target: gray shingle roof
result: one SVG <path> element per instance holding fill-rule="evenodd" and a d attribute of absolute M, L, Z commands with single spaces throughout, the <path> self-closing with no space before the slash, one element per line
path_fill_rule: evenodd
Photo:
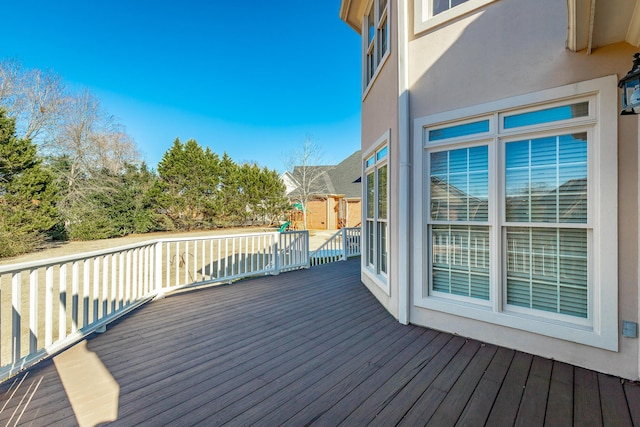
<path fill-rule="evenodd" d="M 323 195 L 330 194 L 343 195 L 348 198 L 361 198 L 361 151 L 358 150 L 337 165 L 333 166 L 327 165 L 309 167 L 323 171 L 320 177 Z M 297 165 L 292 173 L 292 177 L 299 176 L 296 172 Z M 314 171 L 310 175 L 317 176 Z"/>
<path fill-rule="evenodd" d="M 358 150 L 338 164 L 331 170 L 327 172 L 335 190 L 335 194 L 343 194 L 348 198 L 360 198 L 362 193 L 361 174 L 362 162 L 360 149 Z"/>

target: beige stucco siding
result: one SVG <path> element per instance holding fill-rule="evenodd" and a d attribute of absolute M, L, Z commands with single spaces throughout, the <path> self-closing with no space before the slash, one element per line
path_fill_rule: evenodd
<path fill-rule="evenodd" d="M 385 292 L 363 272 L 362 279 L 365 284 L 392 315 L 398 317 L 398 295 L 397 284 L 398 264 L 397 251 L 393 249 L 398 247 L 398 212 L 399 200 L 398 173 L 397 160 L 399 155 L 398 140 L 398 55 L 397 36 L 396 1 L 392 0 L 389 5 L 390 23 L 390 54 L 379 71 L 376 79 L 363 97 L 362 112 L 362 152 L 365 157 L 370 150 L 376 149 L 375 145 L 385 133 L 389 133 L 389 212 L 389 276 L 388 280 L 391 285 L 389 295 Z"/>
<path fill-rule="evenodd" d="M 530 1 L 526 0 L 498 0 L 485 8 L 455 22 L 415 36 L 409 45 L 409 81 L 411 92 L 411 112 L 413 117 L 418 117 L 541 90 L 615 73 L 623 75 L 629 70 L 635 49 L 626 42 L 597 49 L 590 56 L 583 52 L 575 53 L 565 49 L 567 33 L 567 9 L 565 1 L 551 0 Z"/>
<path fill-rule="evenodd" d="M 409 62 L 410 106 L 411 121 L 429 115 L 571 84 L 613 74 L 624 75 L 630 67 L 634 48 L 624 42 L 595 49 L 590 56 L 583 52 L 574 53 L 565 49 L 567 33 L 567 3 L 559 0 L 498 0 L 477 12 L 422 34 L 414 35 L 410 25 Z M 411 322 L 452 332 L 629 378 L 638 378 L 639 339 L 619 337 L 619 352 L 606 350 L 412 306 Z M 619 325 L 624 320 L 638 322 L 638 117 L 622 116 L 618 124 L 618 219 Z M 363 134 L 370 138 L 380 131 L 380 122 L 386 113 L 378 104 L 395 82 L 383 78 L 380 93 L 374 92 L 370 102 L 367 98 L 363 107 Z M 421 167 L 422 159 L 412 159 L 413 167 Z M 600 141 L 604 144 L 616 144 L 616 141 Z M 422 285 L 412 282 L 413 287 Z"/>

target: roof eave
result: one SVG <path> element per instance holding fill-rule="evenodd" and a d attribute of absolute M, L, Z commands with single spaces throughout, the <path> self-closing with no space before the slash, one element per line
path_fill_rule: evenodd
<path fill-rule="evenodd" d="M 342 0 L 340 8 L 340 18 L 352 28 L 360 35 L 362 30 L 361 25 L 361 17 L 358 12 L 362 7 L 362 0 Z"/>
<path fill-rule="evenodd" d="M 567 48 L 573 52 L 585 50 L 589 54 L 596 48 L 619 42 L 626 42 L 636 47 L 640 47 L 640 0 L 567 0 L 568 14 Z"/>

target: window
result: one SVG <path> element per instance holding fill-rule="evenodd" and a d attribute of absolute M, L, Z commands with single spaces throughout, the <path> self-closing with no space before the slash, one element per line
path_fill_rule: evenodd
<path fill-rule="evenodd" d="M 484 6 L 496 0 L 414 0 L 415 9 L 414 20 L 414 33 L 417 34 L 443 24 Z"/>
<path fill-rule="evenodd" d="M 365 49 L 365 65 L 363 69 L 365 73 L 364 82 L 364 87 L 367 88 L 376 75 L 378 69 L 387 57 L 389 42 L 389 33 L 388 0 L 373 0 L 365 17 L 364 16 L 365 24 L 362 28 L 366 28 Z"/>
<path fill-rule="evenodd" d="M 488 152 L 486 144 L 474 147 L 432 152 L 430 156 L 430 205 L 431 225 L 430 233 L 432 260 L 432 291 L 460 295 L 489 300 L 489 234 L 487 202 L 488 198 Z"/>
<path fill-rule="evenodd" d="M 469 0 L 433 0 L 429 3 L 432 5 L 432 16 L 435 16 L 443 12 L 468 1 Z"/>
<path fill-rule="evenodd" d="M 617 188 L 616 111 L 617 97 L 615 76 L 490 103 L 420 119 L 417 135 L 422 139 L 425 167 L 421 186 L 425 197 L 423 266 L 419 266 L 424 285 L 415 294 L 416 305 L 609 349 L 617 349 L 617 299 L 610 296 L 617 295 Z"/>
<path fill-rule="evenodd" d="M 505 162 L 503 169 L 505 184 L 505 198 L 502 203 L 505 211 L 505 243 L 507 304 L 584 318 L 588 315 L 588 223 L 588 136 L 587 131 L 514 141 L 505 143 Z"/>
<path fill-rule="evenodd" d="M 372 152 L 365 162 L 365 203 L 366 208 L 365 223 L 365 237 L 364 242 L 365 252 L 364 263 L 366 268 L 376 276 L 385 280 L 388 270 L 388 161 L 388 149 L 386 145 Z"/>
<path fill-rule="evenodd" d="M 530 309 L 532 314 L 539 310 L 582 318 L 588 317 L 588 211 L 588 134 L 593 125 L 554 132 L 542 137 L 527 137 L 533 125 L 542 125 L 589 116 L 589 101 L 511 114 L 497 114 L 503 129 L 512 131 L 523 127 L 523 136 L 502 137 L 499 133 L 489 142 L 482 136 L 479 142 L 474 141 L 476 135 L 485 135 L 490 129 L 490 119 L 452 125 L 428 130 L 428 142 L 437 141 L 440 146 L 428 149 L 429 189 L 429 236 L 431 255 L 429 292 L 435 295 L 443 293 L 486 301 L 490 300 L 490 260 L 492 253 L 496 263 L 503 263 L 507 306 Z M 495 170 L 503 184 L 504 192 L 489 200 L 489 170 Z M 491 232 L 502 234 L 503 248 L 502 254 L 491 248 Z M 498 226 L 491 230 L 489 209 L 502 213 Z M 504 153 L 504 159 L 489 158 L 489 146 L 495 147 L 491 151 Z M 447 144 L 447 139 L 454 141 L 465 136 L 467 142 Z"/>

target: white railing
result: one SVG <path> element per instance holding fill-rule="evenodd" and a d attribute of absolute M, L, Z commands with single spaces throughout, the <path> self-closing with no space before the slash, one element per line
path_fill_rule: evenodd
<path fill-rule="evenodd" d="M 104 330 L 108 323 L 150 300 L 175 290 L 205 284 L 231 282 L 243 277 L 271 274 L 309 266 L 309 250 L 308 231 L 293 231 L 284 233 L 265 233 L 178 239 L 164 239 L 84 254 L 0 267 L 0 380 L 78 341 L 92 332 Z"/>
<path fill-rule="evenodd" d="M 346 260 L 351 257 L 360 255 L 361 241 L 361 230 L 360 227 L 344 228 L 340 230 L 315 251 L 310 254 L 310 262 L 311 266 L 324 264 L 337 261 Z"/>

